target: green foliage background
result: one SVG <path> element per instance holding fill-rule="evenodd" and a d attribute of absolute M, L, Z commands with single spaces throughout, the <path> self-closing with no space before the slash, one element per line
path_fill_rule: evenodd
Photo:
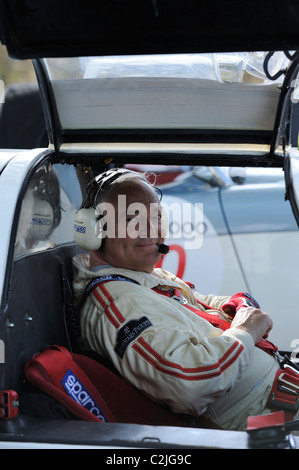
<path fill-rule="evenodd" d="M 21 60 L 14 60 L 10 58 L 7 53 L 6 47 L 0 44 L 0 80 L 3 80 L 5 87 L 13 83 L 20 82 L 32 82 L 36 80 L 34 69 L 31 61 L 29 60 L 19 61 Z"/>

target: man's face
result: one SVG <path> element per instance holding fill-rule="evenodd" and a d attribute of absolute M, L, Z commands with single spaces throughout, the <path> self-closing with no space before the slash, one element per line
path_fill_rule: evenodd
<path fill-rule="evenodd" d="M 119 267 L 148 272 L 152 272 L 161 255 L 158 250 L 159 245 L 163 242 L 161 231 L 161 208 L 158 196 L 152 187 L 141 181 L 137 180 L 123 183 L 117 188 L 109 194 L 106 201 L 107 213 L 105 220 L 107 224 L 103 246 L 99 251 L 102 259 L 108 264 Z M 113 206 L 113 211 L 108 209 Z"/>

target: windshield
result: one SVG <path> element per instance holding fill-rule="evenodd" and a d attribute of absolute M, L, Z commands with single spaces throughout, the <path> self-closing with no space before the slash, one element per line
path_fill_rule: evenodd
<path fill-rule="evenodd" d="M 245 52 L 243 53 L 189 54 L 126 56 L 76 58 L 58 58 L 45 60 L 48 74 L 52 84 L 60 121 L 62 129 L 230 129 L 271 131 L 273 127 L 277 103 L 280 93 L 278 85 L 283 81 L 283 72 L 289 62 L 289 56 L 282 52 L 271 53 L 263 52 Z M 265 59 L 268 64 L 265 71 Z M 270 79 L 277 76 L 276 80 Z"/>
<path fill-rule="evenodd" d="M 65 58 L 46 59 L 50 77 L 52 80 L 67 79 L 118 77 L 181 77 L 213 80 L 221 82 L 230 82 L 265 84 L 272 82 L 266 75 L 264 68 L 265 60 L 269 52 L 224 53 L 192 54 L 152 55 L 120 56 Z M 289 59 L 284 52 L 277 51 L 270 59 L 268 66 L 270 75 L 273 76 L 288 65 Z"/>

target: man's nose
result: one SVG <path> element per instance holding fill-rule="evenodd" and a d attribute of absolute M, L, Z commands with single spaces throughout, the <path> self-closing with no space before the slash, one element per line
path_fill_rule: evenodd
<path fill-rule="evenodd" d="M 156 218 L 152 218 L 149 214 L 146 218 L 146 220 L 140 221 L 139 228 L 139 236 L 142 238 L 157 238 L 159 235 L 160 230 L 160 226 L 159 222 Z"/>
<path fill-rule="evenodd" d="M 158 221 L 157 219 L 153 219 L 149 217 L 148 220 L 148 229 L 149 237 L 151 238 L 155 238 L 159 236 L 159 232 Z"/>

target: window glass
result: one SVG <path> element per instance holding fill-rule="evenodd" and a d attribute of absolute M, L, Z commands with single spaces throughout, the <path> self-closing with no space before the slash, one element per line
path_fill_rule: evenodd
<path fill-rule="evenodd" d="M 86 129 L 206 129 L 273 130 L 275 111 L 280 94 L 278 85 L 283 79 L 283 74 L 275 81 L 270 80 L 264 73 L 264 62 L 268 56 L 268 52 L 242 52 L 238 53 L 153 55 L 46 59 L 45 63 L 52 86 L 60 122 L 63 129 Z M 288 57 L 282 52 L 278 52 L 266 62 L 271 77 L 289 63 Z"/>
<path fill-rule="evenodd" d="M 35 172 L 31 179 L 23 199 L 17 232 L 14 256 L 16 258 L 32 252 L 48 249 L 62 243 L 73 241 L 73 224 L 75 216 L 81 201 L 82 195 L 75 168 L 69 165 L 43 163 Z"/>

